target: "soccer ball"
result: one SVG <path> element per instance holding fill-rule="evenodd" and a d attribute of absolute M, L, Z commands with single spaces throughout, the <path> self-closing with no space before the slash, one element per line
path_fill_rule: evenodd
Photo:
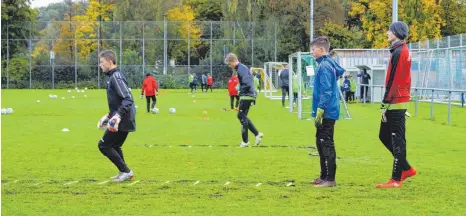
<path fill-rule="evenodd" d="M 58 96 L 57 95 L 53 95 L 52 97 L 53 99 L 57 99 Z"/>
<path fill-rule="evenodd" d="M 155 108 L 151 109 L 151 112 L 154 114 L 158 114 L 159 113 L 159 109 L 158 108 Z"/>
<path fill-rule="evenodd" d="M 8 114 L 12 114 L 13 113 L 13 109 L 11 108 L 7 108 L 6 113 Z"/>
<path fill-rule="evenodd" d="M 170 108 L 169 111 L 171 114 L 175 114 L 176 110 L 175 108 Z"/>

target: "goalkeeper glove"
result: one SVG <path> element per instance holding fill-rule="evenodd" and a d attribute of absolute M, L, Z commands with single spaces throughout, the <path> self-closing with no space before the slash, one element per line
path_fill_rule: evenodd
<path fill-rule="evenodd" d="M 109 119 L 108 113 L 107 115 L 105 115 L 99 119 L 97 126 L 98 129 L 105 130 L 106 128 L 106 124 L 108 123 Z"/>
<path fill-rule="evenodd" d="M 323 119 L 324 110 L 320 108 L 319 109 L 318 107 L 317 112 L 315 120 L 315 124 L 316 128 L 320 128 L 322 127 L 322 123 Z"/>
<path fill-rule="evenodd" d="M 112 132 L 116 132 L 118 131 L 118 127 L 121 120 L 121 118 L 119 114 L 116 114 L 111 118 L 110 119 L 107 126 L 108 130 Z"/>

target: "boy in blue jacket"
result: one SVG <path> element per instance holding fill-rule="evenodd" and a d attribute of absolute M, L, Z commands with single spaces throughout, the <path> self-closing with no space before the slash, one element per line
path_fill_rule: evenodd
<path fill-rule="evenodd" d="M 311 43 L 312 53 L 318 64 L 314 81 L 312 108 L 312 115 L 315 119 L 316 133 L 316 143 L 320 158 L 320 163 L 321 169 L 320 176 L 312 182 L 316 187 L 331 187 L 336 186 L 335 178 L 336 170 L 336 155 L 334 143 L 334 129 L 335 121 L 339 119 L 340 108 L 339 101 L 339 92 L 340 90 L 337 84 L 337 78 L 344 73 L 344 69 L 340 67 L 328 53 L 329 52 L 330 44 L 328 37 L 323 36 L 316 39 Z"/>

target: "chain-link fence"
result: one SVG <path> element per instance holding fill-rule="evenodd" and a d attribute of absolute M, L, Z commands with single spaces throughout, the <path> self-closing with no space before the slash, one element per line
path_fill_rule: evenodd
<path fill-rule="evenodd" d="M 187 79 L 188 73 L 204 74 L 211 73 L 214 79 L 214 87 L 224 87 L 230 75 L 230 71 L 223 62 L 224 56 L 230 52 L 237 53 L 241 62 L 249 66 L 262 66 L 264 62 L 276 61 L 277 51 L 277 27 L 276 23 L 258 22 L 224 22 L 220 21 L 190 22 L 173 22 L 169 21 L 153 22 L 145 21 L 101 22 L 49 21 L 51 22 L 25 22 L 5 23 L 8 37 L 1 39 L 2 65 L 2 75 L 1 80 L 2 88 L 70 88 L 79 87 L 98 88 L 105 87 L 104 82 L 105 77 L 98 65 L 98 55 L 102 50 L 112 49 L 117 53 L 118 65 L 126 76 L 130 87 L 140 87 L 145 73 L 152 73 L 159 81 L 162 88 L 188 88 Z M 11 38 L 9 31 L 18 32 L 17 28 L 21 29 L 20 33 Z"/>
<path fill-rule="evenodd" d="M 408 44 L 411 53 L 412 63 L 411 67 L 412 87 L 441 89 L 462 90 L 466 90 L 466 34 L 451 36 Z M 363 65 L 380 65 L 387 66 L 390 57 L 390 53 L 388 49 L 337 49 L 337 61 L 346 69 L 352 68 Z M 446 100 L 450 96 L 445 92 L 438 91 L 434 96 L 436 100 Z M 424 90 L 418 95 L 422 99 L 430 99 L 432 96 L 431 92 Z M 453 100 L 460 100 L 461 96 L 461 92 L 453 92 L 452 97 Z"/>

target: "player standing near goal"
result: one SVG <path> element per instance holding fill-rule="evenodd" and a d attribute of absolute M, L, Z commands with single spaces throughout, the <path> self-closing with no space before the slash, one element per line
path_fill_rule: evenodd
<path fill-rule="evenodd" d="M 251 120 L 247 118 L 247 115 L 251 106 L 255 102 L 257 95 L 255 88 L 252 74 L 250 72 L 248 67 L 240 63 L 236 55 L 229 53 L 225 59 L 225 63 L 231 68 L 237 71 L 240 87 L 240 97 L 238 117 L 241 123 L 242 129 L 242 142 L 239 147 L 249 147 L 248 133 L 248 129 L 256 136 L 255 143 L 256 146 L 260 144 L 263 136 L 263 134 L 256 129 Z"/>
<path fill-rule="evenodd" d="M 120 173 L 111 179 L 115 182 L 120 182 L 132 179 L 134 175 L 133 171 L 126 165 L 121 148 L 125 141 L 129 132 L 134 132 L 136 128 L 135 118 L 136 112 L 133 97 L 127 86 L 127 82 L 125 77 L 117 66 L 117 62 L 115 52 L 111 50 L 107 50 L 100 54 L 100 66 L 103 72 L 108 76 L 107 87 L 107 97 L 109 109 L 109 113 L 103 116 L 98 123 L 98 128 L 102 128 L 107 123 L 107 128 L 105 131 L 103 136 L 98 143 L 99 150 L 117 167 Z"/>
<path fill-rule="evenodd" d="M 156 79 L 148 73 L 147 73 L 142 85 L 140 98 L 142 99 L 145 93 L 147 104 L 147 113 L 150 113 L 150 109 L 152 109 L 155 107 L 157 99 L 156 100 L 156 96 L 158 96 L 158 85 Z M 150 102 L 152 98 L 152 104 L 150 107 Z"/>
<path fill-rule="evenodd" d="M 329 54 L 330 43 L 328 37 L 323 36 L 316 39 L 311 43 L 313 56 L 319 65 L 316 70 L 314 82 L 312 108 L 312 115 L 315 119 L 316 133 L 316 143 L 320 158 L 320 166 L 321 168 L 320 177 L 311 182 L 317 187 L 331 187 L 336 186 L 335 178 L 336 172 L 336 155 L 334 143 L 334 127 L 335 123 L 339 118 L 340 109 L 339 98 L 339 92 L 340 90 L 337 84 L 338 77 L 344 73 L 344 69 L 339 66 Z"/>
<path fill-rule="evenodd" d="M 379 139 L 392 154 L 394 158 L 391 180 L 383 184 L 377 184 L 376 188 L 397 188 L 402 186 L 402 181 L 409 177 L 416 175 L 416 170 L 410 166 L 406 158 L 405 115 L 409 104 L 410 98 L 411 76 L 410 77 L 411 61 L 410 54 L 406 43 L 404 40 L 408 35 L 408 26 L 402 22 L 394 22 L 389 28 L 387 35 L 388 39 L 391 43 L 390 50 L 391 54 L 385 82 L 386 88 L 383 100 L 381 106 L 381 112 L 382 118 L 379 135 Z"/>

